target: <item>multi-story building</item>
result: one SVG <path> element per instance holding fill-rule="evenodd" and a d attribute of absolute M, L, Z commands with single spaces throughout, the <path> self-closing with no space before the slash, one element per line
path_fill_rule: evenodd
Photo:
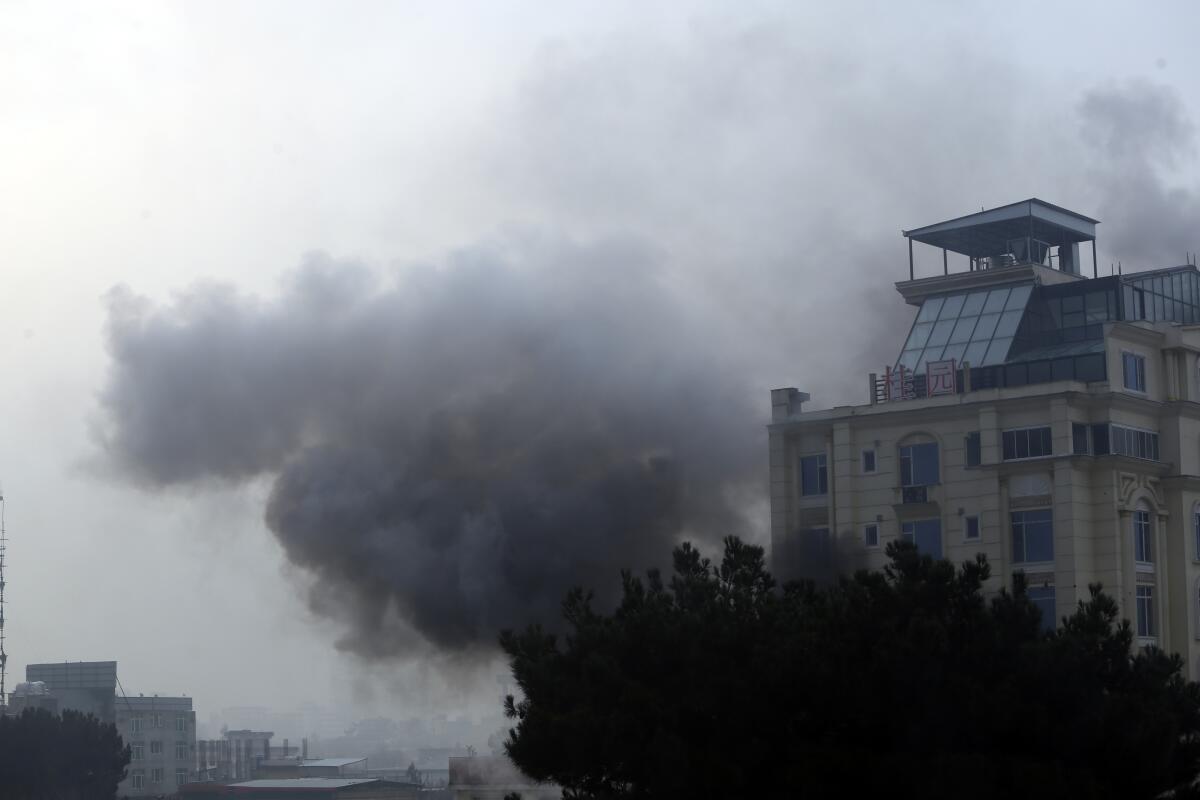
<path fill-rule="evenodd" d="M 114 719 L 114 706 L 117 681 L 117 662 L 113 661 L 95 662 L 72 662 L 29 664 L 26 668 L 26 682 L 43 684 L 47 693 L 55 699 L 59 710 L 72 710 L 93 714 L 103 722 L 112 723 Z"/>
<path fill-rule="evenodd" d="M 197 779 L 196 728 L 192 699 L 188 697 L 154 696 L 118 697 L 116 704 L 116 724 L 119 734 L 132 750 L 126 778 L 118 787 L 118 797 L 155 797 L 174 794 L 178 788 Z"/>
<path fill-rule="evenodd" d="M 905 538 L 927 553 L 960 561 L 984 552 L 993 566 L 993 591 L 1022 570 L 1047 626 L 1071 612 L 1093 582 L 1101 582 L 1133 623 L 1139 644 L 1153 643 L 1186 656 L 1190 677 L 1198 677 L 1200 662 L 1200 275 L 1192 265 L 1099 277 L 1095 261 L 1096 221 L 1036 199 L 905 232 L 909 242 L 910 278 L 895 284 L 904 301 L 918 309 L 891 366 L 870 377 L 867 403 L 807 412 L 801 405 L 809 396 L 793 388 L 772 391 L 772 421 L 769 425 L 773 568 L 779 576 L 824 579 L 856 568 L 884 566 L 886 542 Z M 916 278 L 913 270 L 913 243 L 942 248 L 937 276 Z M 1079 249 L 1091 242 L 1091 269 L 1081 268 Z M 963 268 L 952 271 L 950 253 Z"/>

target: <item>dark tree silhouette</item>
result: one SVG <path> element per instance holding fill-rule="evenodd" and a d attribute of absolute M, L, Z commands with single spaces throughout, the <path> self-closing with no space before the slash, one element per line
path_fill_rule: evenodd
<path fill-rule="evenodd" d="M 94 715 L 67 710 L 56 716 L 42 709 L 29 709 L 16 716 L 0 716 L 0 796 L 33 800 L 101 800 L 115 798 L 118 784 L 125 776 L 125 769 L 130 759 L 130 750 L 123 743 L 114 725 L 100 722 Z"/>
<path fill-rule="evenodd" d="M 676 550 L 669 584 L 653 571 L 643 580 L 624 573 L 623 598 L 613 614 L 596 612 L 587 593 L 576 589 L 564 602 L 567 633 L 561 638 L 537 626 L 500 636 L 523 699 L 507 698 L 506 711 L 515 722 L 505 748 L 518 767 L 535 779 L 556 782 L 574 797 L 801 796 L 808 798 L 913 795 L 935 798 L 1152 798 L 1172 789 L 1177 797 L 1197 796 L 1190 787 L 1200 769 L 1200 686 L 1181 677 L 1182 659 L 1153 648 L 1135 652 L 1129 626 L 1100 586 L 1053 632 L 1045 632 L 1020 575 L 988 603 L 982 592 L 991 570 L 983 556 L 958 567 L 920 555 L 908 544 L 889 545 L 890 565 L 880 573 L 863 571 L 824 590 L 802 582 L 778 590 L 763 564 L 763 550 L 730 538 L 718 566 L 686 544 Z"/>

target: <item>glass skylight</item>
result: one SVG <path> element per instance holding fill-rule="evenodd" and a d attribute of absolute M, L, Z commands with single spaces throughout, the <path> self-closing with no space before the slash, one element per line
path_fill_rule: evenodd
<path fill-rule="evenodd" d="M 923 373 L 928 362 L 953 359 L 957 362 L 967 361 L 974 367 L 1004 363 L 1033 287 L 1025 285 L 969 292 L 953 295 L 928 298 L 924 301 L 897 363 L 915 372 Z"/>

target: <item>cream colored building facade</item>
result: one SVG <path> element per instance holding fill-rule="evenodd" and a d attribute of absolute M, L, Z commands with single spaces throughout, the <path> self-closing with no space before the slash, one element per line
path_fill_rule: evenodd
<path fill-rule="evenodd" d="M 1189 678 L 1200 678 L 1200 300 L 1200 275 L 1193 266 L 1102 278 L 1080 275 L 1076 238 L 1094 242 L 1094 221 L 1082 217 L 1057 218 L 1028 200 L 1016 216 L 978 220 L 977 215 L 905 233 L 913 240 L 969 256 L 968 270 L 927 277 L 896 284 L 904 300 L 920 309 L 895 365 L 907 369 L 899 380 L 871 376 L 869 403 L 823 410 L 803 410 L 807 396 L 793 388 L 774 390 L 769 430 L 773 569 L 781 577 L 831 578 L 836 574 L 885 565 L 885 544 L 900 537 L 914 540 L 919 549 L 960 562 L 984 552 L 992 566 L 991 591 L 1010 584 L 1013 571 L 1023 571 L 1046 624 L 1070 613 L 1095 581 L 1116 597 L 1142 645 L 1152 643 L 1187 658 Z M 996 242 L 1026 230 L 1038 232 L 1026 242 L 1025 258 L 998 250 Z M 932 394 L 928 364 L 943 370 L 954 361 L 946 394 Z M 975 237 L 974 226 L 1001 228 Z M 1056 263 L 1055 250 L 1075 249 Z"/>

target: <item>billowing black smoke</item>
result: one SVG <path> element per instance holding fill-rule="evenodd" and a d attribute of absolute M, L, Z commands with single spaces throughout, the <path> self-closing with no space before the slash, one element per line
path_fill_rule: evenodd
<path fill-rule="evenodd" d="M 105 449 L 126 473 L 157 486 L 274 477 L 266 518 L 291 560 L 316 576 L 316 607 L 351 622 L 342 646 L 366 655 L 395 654 L 423 639 L 448 652 L 490 645 L 500 627 L 555 621 L 564 592 L 572 586 L 613 588 L 618 569 L 660 564 L 681 534 L 702 540 L 744 531 L 732 495 L 757 478 L 763 457 L 762 414 L 748 407 L 745 371 L 729 356 L 721 334 L 694 317 L 662 286 L 653 253 L 627 241 L 580 246 L 526 242 L 510 250 L 481 248 L 382 282 L 363 267 L 315 255 L 288 277 L 277 299 L 249 298 L 226 286 L 198 286 L 160 307 L 118 289 L 109 296 L 112 369 L 102 400 L 106 413 Z"/>

